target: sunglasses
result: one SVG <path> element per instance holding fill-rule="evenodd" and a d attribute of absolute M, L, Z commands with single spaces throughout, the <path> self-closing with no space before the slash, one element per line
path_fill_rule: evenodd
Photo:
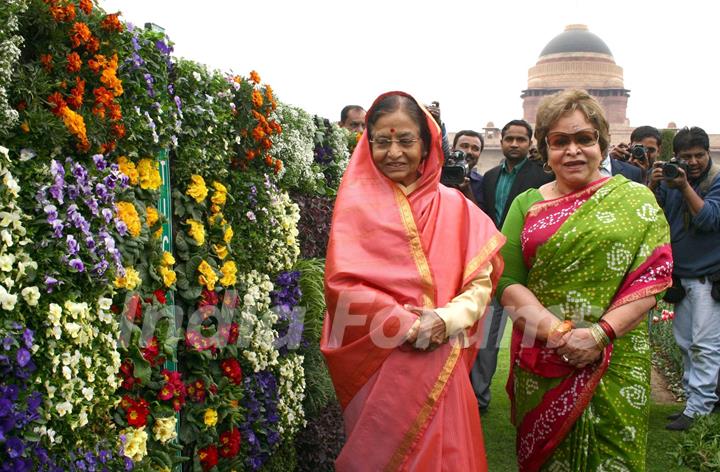
<path fill-rule="evenodd" d="M 571 134 L 560 132 L 554 132 L 550 133 L 546 136 L 545 140 L 549 148 L 555 150 L 563 150 L 568 148 L 573 141 L 578 146 L 584 148 L 591 147 L 598 143 L 599 137 L 599 132 L 595 129 L 584 129 Z"/>

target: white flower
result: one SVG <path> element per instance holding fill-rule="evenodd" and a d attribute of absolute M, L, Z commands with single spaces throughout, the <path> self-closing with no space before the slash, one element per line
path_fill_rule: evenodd
<path fill-rule="evenodd" d="M 0 304 L 4 310 L 11 311 L 13 310 L 17 302 L 17 295 L 7 292 L 4 286 L 0 285 Z"/>
<path fill-rule="evenodd" d="M 4 229 L 0 232 L 0 237 L 5 245 L 9 247 L 13 247 L 13 241 L 12 236 L 8 230 Z"/>
<path fill-rule="evenodd" d="M 92 402 L 94 395 L 94 391 L 92 387 L 86 387 L 82 389 L 82 393 L 85 398 L 88 402 Z"/>
<path fill-rule="evenodd" d="M 110 298 L 104 297 L 100 297 L 98 300 L 98 306 L 99 310 L 106 311 L 110 310 L 112 305 L 112 299 Z"/>
<path fill-rule="evenodd" d="M 5 272 L 9 272 L 13 269 L 13 265 L 16 259 L 13 254 L 5 254 L 0 256 L 0 270 Z"/>
<path fill-rule="evenodd" d="M 69 322 L 65 324 L 65 330 L 71 338 L 78 338 L 79 335 L 81 331 L 82 327 L 80 324 L 73 322 Z"/>
<path fill-rule="evenodd" d="M 61 318 L 62 314 L 62 308 L 55 303 L 50 303 L 48 310 L 48 315 L 49 313 L 48 319 L 51 324 L 56 324 L 60 323 Z"/>
<path fill-rule="evenodd" d="M 40 290 L 35 286 L 30 287 L 26 287 L 22 289 L 21 293 L 26 302 L 30 306 L 37 306 L 40 296 Z"/>
<path fill-rule="evenodd" d="M 56 409 L 59 415 L 62 417 L 69 413 L 71 413 L 73 409 L 73 405 L 68 401 L 64 401 L 64 402 L 59 403 L 56 405 Z"/>

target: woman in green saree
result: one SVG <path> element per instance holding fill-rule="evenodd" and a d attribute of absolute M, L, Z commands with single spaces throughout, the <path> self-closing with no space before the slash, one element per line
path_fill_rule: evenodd
<path fill-rule="evenodd" d="M 630 182 L 622 176 L 604 177 L 600 171 L 609 143 L 608 124 L 598 103 L 584 91 L 570 90 L 546 98 L 538 108 L 535 138 L 546 168 L 554 172 L 557 180 L 519 195 L 512 204 L 502 231 L 509 240 L 502 251 L 506 264 L 497 295 L 513 320 L 510 376 L 507 387 L 512 403 L 513 423 L 517 426 L 517 460 L 520 471 L 585 472 L 645 471 L 650 381 L 650 353 L 645 315 L 671 281 L 672 265 L 668 225 L 651 192 L 640 184 Z"/>

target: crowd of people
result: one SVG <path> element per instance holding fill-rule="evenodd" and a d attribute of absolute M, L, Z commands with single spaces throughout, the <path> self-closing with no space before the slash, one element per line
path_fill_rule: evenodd
<path fill-rule="evenodd" d="M 379 96 L 367 112 L 357 104 L 343 108 L 339 125 L 362 133 L 338 192 L 329 239 L 325 280 L 327 311 L 321 345 L 344 415 L 347 442 L 336 462 L 337 470 L 487 470 L 481 420 L 491 404 L 490 391 L 506 321 L 511 319 L 510 372 L 506 387 L 511 403 L 510 419 L 517 432 L 517 464 L 520 471 L 645 471 L 650 399 L 650 357 L 648 312 L 663 298 L 674 306 L 673 332 L 684 361 L 683 385 L 687 399 L 684 409 L 668 417 L 667 430 L 686 431 L 698 417 L 717 410 L 720 349 L 720 166 L 711 160 L 708 133 L 697 127 L 679 129 L 672 140 L 672 160 L 662 162 L 662 134 L 651 125 L 635 128 L 628 144 L 611 145 L 609 124 L 599 103 L 584 90 L 564 90 L 542 100 L 534 125 L 520 119 L 508 122 L 501 130 L 502 163 L 483 174 L 476 169 L 486 143 L 483 134 L 469 129 L 455 133 L 451 146 L 436 103 L 425 107 L 409 94 L 393 91 Z M 464 169 L 459 181 L 448 179 L 450 165 Z"/>

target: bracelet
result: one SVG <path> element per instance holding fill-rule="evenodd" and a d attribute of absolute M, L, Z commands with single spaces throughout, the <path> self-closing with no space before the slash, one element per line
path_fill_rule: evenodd
<path fill-rule="evenodd" d="M 614 330 L 610 324 L 606 321 L 602 319 L 600 319 L 597 324 L 600 326 L 611 342 L 615 340 L 617 336 Z"/>
<path fill-rule="evenodd" d="M 598 323 L 593 323 L 589 329 L 592 336 L 600 348 L 603 349 L 609 345 L 611 341 L 609 337 Z"/>

